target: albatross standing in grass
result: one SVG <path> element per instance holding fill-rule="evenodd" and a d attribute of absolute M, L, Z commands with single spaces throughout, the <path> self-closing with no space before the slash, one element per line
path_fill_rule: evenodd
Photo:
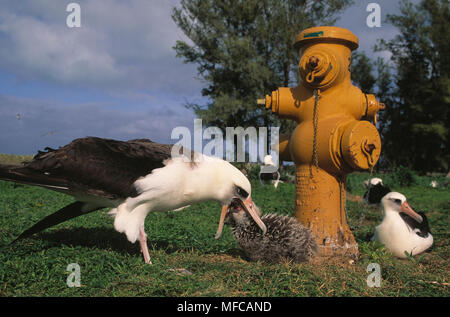
<path fill-rule="evenodd" d="M 149 212 L 174 210 L 192 204 L 211 200 L 219 202 L 222 207 L 216 238 L 220 237 L 228 207 L 233 199 L 239 199 L 264 233 L 267 229 L 257 214 L 251 196 L 251 185 L 247 178 L 236 168 L 226 161 L 196 153 L 198 159 L 193 162 L 182 156 L 171 158 L 172 146 L 160 144 L 144 139 L 132 140 L 127 142 L 91 137 L 76 140 L 57 150 L 46 148 L 47 152 L 39 152 L 31 161 L 20 166 L 0 165 L 0 179 L 44 187 L 73 196 L 77 201 L 48 216 L 21 234 L 16 240 L 24 238 L 72 218 L 107 207 L 113 207 L 110 213 L 115 216 L 114 226 L 117 231 L 125 233 L 129 241 L 133 243 L 138 239 L 146 263 L 151 263 L 147 245 L 147 238 L 144 228 L 145 217 Z"/>

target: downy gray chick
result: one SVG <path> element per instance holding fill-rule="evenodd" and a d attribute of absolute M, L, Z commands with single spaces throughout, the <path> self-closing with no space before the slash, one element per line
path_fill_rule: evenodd
<path fill-rule="evenodd" d="M 230 206 L 225 220 L 227 224 L 231 225 L 233 234 L 240 247 L 242 248 L 246 256 L 252 261 L 257 261 L 259 260 L 270 263 L 275 263 L 279 262 L 283 259 L 291 260 L 298 263 L 309 261 L 317 252 L 317 245 L 311 231 L 300 223 L 293 217 L 270 214 L 264 215 L 261 219 L 267 227 L 267 231 L 265 235 L 246 211 L 238 200 L 233 200 Z M 260 216 L 261 213 L 259 208 L 255 208 Z"/>

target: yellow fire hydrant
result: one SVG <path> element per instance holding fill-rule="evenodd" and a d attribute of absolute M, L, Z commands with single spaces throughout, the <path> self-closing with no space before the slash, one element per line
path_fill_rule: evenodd
<path fill-rule="evenodd" d="M 303 31 L 297 36 L 295 47 L 299 49 L 301 57 L 299 65 L 301 83 L 295 88 L 281 87 L 257 102 L 282 118 L 295 120 L 298 124 L 292 134 L 281 136 L 279 146 L 280 160 L 294 162 L 296 166 L 296 182 L 295 217 L 314 232 L 321 254 L 326 256 L 339 254 L 358 255 L 358 247 L 347 223 L 345 211 L 346 195 L 346 175 L 351 172 L 371 169 L 379 159 L 381 148 L 381 142 L 379 134 L 375 126 L 377 112 L 385 106 L 378 102 L 374 95 L 364 93 L 352 84 L 350 74 L 351 52 L 358 47 L 358 38 L 347 29 L 336 27 L 313 27 Z"/>

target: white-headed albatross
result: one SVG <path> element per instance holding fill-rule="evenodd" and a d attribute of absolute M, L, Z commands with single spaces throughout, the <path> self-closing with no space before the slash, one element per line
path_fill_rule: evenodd
<path fill-rule="evenodd" d="M 277 188 L 280 181 L 280 174 L 277 167 L 275 165 L 273 161 L 273 159 L 271 155 L 266 155 L 264 158 L 264 165 L 262 166 L 261 167 L 259 175 L 259 179 L 262 187 L 263 186 L 265 182 L 270 182 L 275 186 L 273 187 Z"/>
<path fill-rule="evenodd" d="M 16 240 L 23 238 L 75 217 L 107 207 L 115 208 L 109 213 L 115 216 L 114 226 L 117 231 L 125 233 L 129 241 L 133 243 L 138 239 L 146 263 L 151 263 L 146 242 L 147 238 L 144 229 L 145 216 L 151 211 L 168 211 L 196 203 L 210 200 L 219 202 L 222 207 L 216 238 L 220 237 L 229 204 L 235 199 L 239 199 L 265 234 L 266 228 L 256 212 L 251 196 L 251 185 L 247 178 L 234 166 L 223 160 L 197 154 L 199 159 L 193 162 L 182 156 L 171 158 L 172 146 L 156 143 L 145 139 L 131 140 L 127 142 L 93 137 L 89 137 L 74 140 L 69 144 L 56 150 L 47 148 L 47 152 L 39 152 L 31 161 L 20 166 L 0 165 L 0 179 L 40 186 L 74 196 L 75 202 L 48 216 L 21 234 Z"/>
<path fill-rule="evenodd" d="M 381 199 L 381 207 L 383 218 L 381 224 L 376 227 L 374 235 L 372 239 L 385 245 L 386 249 L 399 258 L 406 258 L 405 250 L 409 255 L 415 255 L 424 252 L 432 246 L 433 242 L 433 237 L 430 231 L 427 218 L 422 212 L 416 213 L 408 204 L 405 196 L 397 192 L 390 192 Z"/>
<path fill-rule="evenodd" d="M 367 204 L 378 204 L 380 203 L 382 198 L 392 190 L 388 187 L 389 186 L 384 185 L 382 179 L 380 178 L 372 178 L 369 180 L 365 180 L 364 184 L 367 190 L 366 191 L 363 196 L 363 201 Z"/>

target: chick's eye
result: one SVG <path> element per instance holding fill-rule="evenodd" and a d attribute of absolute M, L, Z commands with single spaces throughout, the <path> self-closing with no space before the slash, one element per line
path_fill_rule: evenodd
<path fill-rule="evenodd" d="M 399 199 L 394 199 L 394 202 L 397 204 L 401 205 L 401 200 Z"/>
<path fill-rule="evenodd" d="M 240 187 L 237 187 L 237 193 L 240 197 L 245 198 L 247 198 L 249 195 L 245 190 Z"/>

